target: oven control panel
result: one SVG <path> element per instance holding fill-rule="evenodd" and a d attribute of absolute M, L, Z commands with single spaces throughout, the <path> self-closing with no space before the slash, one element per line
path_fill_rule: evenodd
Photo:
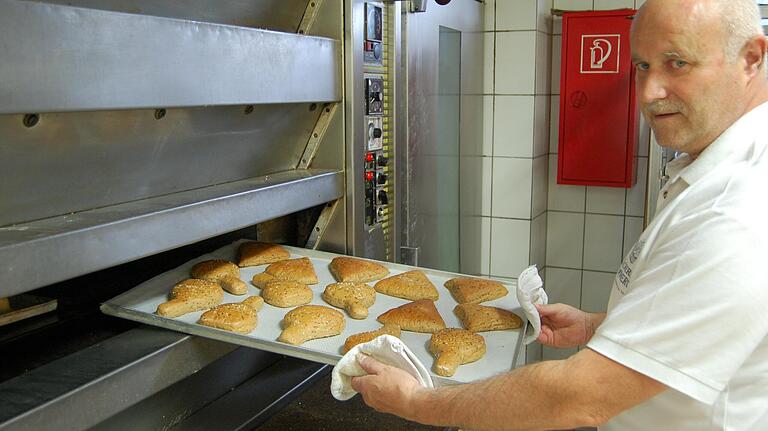
<path fill-rule="evenodd" d="M 364 63 L 370 65 L 376 65 L 381 66 L 383 63 L 383 9 L 381 5 L 365 3 L 365 30 L 364 35 L 363 58 Z"/>
<path fill-rule="evenodd" d="M 384 154 L 383 144 L 384 126 L 384 77 L 376 74 L 365 74 L 365 122 L 366 126 L 364 140 L 365 150 L 364 154 L 365 212 L 366 225 L 373 226 L 385 220 L 389 203 L 388 189 L 389 183 L 388 157 Z"/>

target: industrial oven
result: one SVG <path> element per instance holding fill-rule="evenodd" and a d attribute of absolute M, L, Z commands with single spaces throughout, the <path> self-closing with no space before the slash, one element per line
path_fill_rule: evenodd
<path fill-rule="evenodd" d="M 468 162 L 460 157 L 482 144 L 483 63 L 482 1 L 456 0 L 444 6 L 428 1 L 298 0 L 196 0 L 183 2 L 144 0 L 0 0 L 0 324 L 0 430 L 161 428 L 198 426 L 220 429 L 253 427 L 281 406 L 280 401 L 326 371 L 325 365 L 107 317 L 99 312 L 99 304 L 177 265 L 239 239 L 248 238 L 470 274 L 478 273 L 477 250 L 463 241 L 481 229 L 474 178 L 461 177 Z"/>

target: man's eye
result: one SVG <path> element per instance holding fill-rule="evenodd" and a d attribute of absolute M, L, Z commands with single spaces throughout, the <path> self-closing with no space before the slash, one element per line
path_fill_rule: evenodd
<path fill-rule="evenodd" d="M 647 71 L 649 68 L 649 64 L 647 63 L 638 63 L 634 66 L 640 71 Z"/>
<path fill-rule="evenodd" d="M 689 64 L 685 61 L 681 60 L 676 60 L 674 61 L 673 62 L 673 66 L 678 69 L 679 69 L 683 68 Z"/>

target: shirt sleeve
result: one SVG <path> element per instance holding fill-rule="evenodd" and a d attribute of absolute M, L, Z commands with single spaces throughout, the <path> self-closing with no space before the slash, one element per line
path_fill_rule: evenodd
<path fill-rule="evenodd" d="M 706 217 L 702 215 L 677 222 L 663 233 L 649 250 L 642 271 L 633 276 L 626 294 L 613 308 L 590 341 L 588 347 L 695 399 L 708 404 L 713 403 L 735 373 L 768 333 L 768 286 L 762 274 L 766 257 L 763 232 L 756 232 L 734 218 L 720 214 Z"/>

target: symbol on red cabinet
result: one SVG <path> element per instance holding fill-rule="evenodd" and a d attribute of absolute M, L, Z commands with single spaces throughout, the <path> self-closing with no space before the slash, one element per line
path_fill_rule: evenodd
<path fill-rule="evenodd" d="M 570 94 L 569 100 L 570 104 L 573 108 L 579 109 L 584 107 L 587 103 L 588 99 L 586 94 L 582 91 L 575 91 Z"/>
<path fill-rule="evenodd" d="M 582 35 L 581 44 L 581 67 L 580 72 L 584 74 L 615 74 L 619 73 L 620 60 L 621 36 L 618 34 L 608 34 L 606 35 Z"/>

